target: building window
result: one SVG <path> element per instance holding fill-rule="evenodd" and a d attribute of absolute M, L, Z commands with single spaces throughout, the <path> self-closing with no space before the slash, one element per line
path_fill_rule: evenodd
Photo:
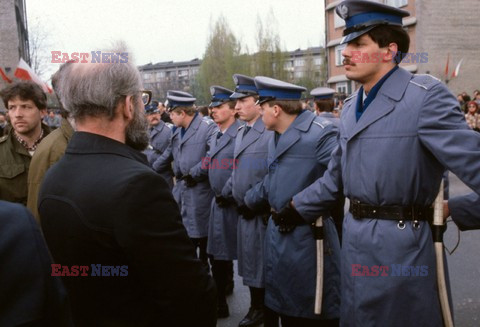
<path fill-rule="evenodd" d="M 163 79 L 165 76 L 165 72 L 161 71 L 162 72 L 157 72 L 156 74 L 156 78 L 159 79 Z"/>
<path fill-rule="evenodd" d="M 399 8 L 398 7 L 408 6 L 408 0 L 385 0 L 385 4 Z"/>
<path fill-rule="evenodd" d="M 294 64 L 294 66 L 299 67 L 303 67 L 305 63 L 305 60 L 303 59 L 295 59 Z"/>
<path fill-rule="evenodd" d="M 314 61 L 314 65 L 318 66 L 322 65 L 322 58 L 315 58 Z"/>
<path fill-rule="evenodd" d="M 336 66 L 343 66 L 343 60 L 344 58 L 341 53 L 344 49 L 347 46 L 344 44 L 335 47 L 335 62 Z"/>
<path fill-rule="evenodd" d="M 181 70 L 179 71 L 178 72 L 178 76 L 182 77 L 184 76 L 188 76 L 188 70 Z"/>
<path fill-rule="evenodd" d="M 284 69 L 286 70 L 290 70 L 292 67 L 292 61 L 286 61 L 284 64 Z"/>
<path fill-rule="evenodd" d="M 297 71 L 295 72 L 294 73 L 294 77 L 297 79 L 304 77 L 304 72 L 302 71 Z"/>
<path fill-rule="evenodd" d="M 144 80 L 149 80 L 150 78 L 150 74 L 148 73 L 144 73 L 143 76 Z"/>
<path fill-rule="evenodd" d="M 340 93 L 347 94 L 347 82 L 341 82 L 336 84 L 336 89 L 337 93 Z"/>
<path fill-rule="evenodd" d="M 334 27 L 336 28 L 340 28 L 345 26 L 345 22 L 341 17 L 336 14 L 336 12 L 333 12 L 334 20 Z"/>

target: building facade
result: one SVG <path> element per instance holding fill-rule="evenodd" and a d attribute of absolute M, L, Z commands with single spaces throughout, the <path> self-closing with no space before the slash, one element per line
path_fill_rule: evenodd
<path fill-rule="evenodd" d="M 166 91 L 170 89 L 174 89 L 192 92 L 194 83 L 202 61 L 201 59 L 196 58 L 190 61 L 175 62 L 171 61 L 167 62 L 162 62 L 154 64 L 150 63 L 139 67 L 145 89 L 153 90 L 154 98 L 164 99 L 166 95 Z M 325 78 L 322 74 L 322 68 L 325 64 L 325 55 L 324 48 L 320 47 L 312 47 L 304 50 L 300 49 L 287 52 L 285 57 L 284 67 L 288 80 L 292 82 L 310 79 L 318 82 L 316 86 L 322 85 Z"/>
<path fill-rule="evenodd" d="M 12 77 L 20 58 L 22 58 L 28 63 L 30 63 L 27 23 L 25 1 L 23 0 L 0 0 L 0 66 L 7 76 Z M 4 87 L 6 85 L 4 80 L 0 78 L 0 87 Z"/>
<path fill-rule="evenodd" d="M 477 36 L 480 31 L 480 20 L 470 0 L 377 0 L 377 1 L 409 11 L 411 15 L 402 20 L 411 39 L 409 53 L 412 53 L 401 63 L 402 67 L 414 73 L 423 74 L 430 74 L 444 81 L 455 94 L 464 91 L 471 95 L 475 89 L 480 88 L 480 80 L 476 71 L 480 65 L 480 58 L 477 54 L 480 47 L 480 40 Z M 349 94 L 355 91 L 359 86 L 354 82 L 347 79 L 343 68 L 341 52 L 345 46 L 340 44 L 345 23 L 335 12 L 335 7 L 342 1 L 325 0 L 326 45 L 328 85 L 340 92 Z M 461 59 L 462 61 L 459 76 L 452 78 L 452 74 Z M 448 60 L 448 74 L 445 72 Z"/>

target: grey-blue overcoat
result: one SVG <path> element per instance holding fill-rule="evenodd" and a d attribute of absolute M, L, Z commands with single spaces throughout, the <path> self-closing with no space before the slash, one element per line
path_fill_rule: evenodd
<path fill-rule="evenodd" d="M 148 162 L 150 166 L 159 158 L 168 147 L 170 143 L 170 140 L 172 135 L 172 131 L 170 127 L 162 121 L 160 120 L 158 125 L 155 126 L 149 130 L 149 147 L 145 150 L 143 152 L 147 157 Z M 171 190 L 173 187 L 173 177 L 172 170 L 169 166 L 167 169 L 158 173 L 166 180 Z"/>

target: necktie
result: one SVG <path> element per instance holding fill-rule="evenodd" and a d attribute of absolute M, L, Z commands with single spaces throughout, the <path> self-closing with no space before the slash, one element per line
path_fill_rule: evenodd
<path fill-rule="evenodd" d="M 245 126 L 244 132 L 243 133 L 243 137 L 245 137 L 245 136 L 249 131 L 251 128 L 251 126 Z"/>
<path fill-rule="evenodd" d="M 219 131 L 217 134 L 216 139 L 218 140 L 223 134 L 223 133 Z"/>

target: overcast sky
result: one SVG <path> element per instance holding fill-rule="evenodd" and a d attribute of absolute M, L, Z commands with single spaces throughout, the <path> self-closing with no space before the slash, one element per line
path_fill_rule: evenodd
<path fill-rule="evenodd" d="M 183 61 L 203 57 L 209 34 L 211 22 L 215 22 L 220 15 L 224 16 L 233 32 L 251 52 L 255 51 L 256 22 L 259 15 L 264 23 L 269 11 L 272 10 L 277 21 L 276 27 L 285 50 L 324 45 L 324 0 L 241 0 L 237 1 L 227 0 L 121 0 L 114 1 L 98 0 L 26 0 L 28 22 L 31 27 L 38 23 L 49 36 L 45 53 L 51 62 L 50 51 L 75 52 L 89 52 L 106 49 L 116 40 L 124 40 L 133 54 L 136 65 L 166 61 Z M 60 64 L 49 64 L 49 72 L 55 71 Z"/>

